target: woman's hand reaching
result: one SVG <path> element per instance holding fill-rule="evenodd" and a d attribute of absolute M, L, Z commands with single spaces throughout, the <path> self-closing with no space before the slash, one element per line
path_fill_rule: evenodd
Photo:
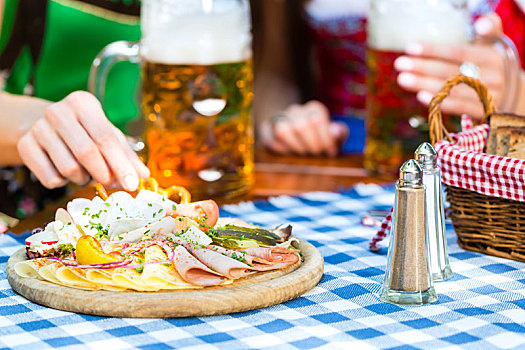
<path fill-rule="evenodd" d="M 102 184 L 110 184 L 117 181 L 124 189 L 132 191 L 139 186 L 139 177 L 145 178 L 149 176 L 149 171 L 128 145 L 122 132 L 112 125 L 105 115 L 100 103 L 92 94 L 82 91 L 75 91 L 62 100 L 49 106 L 45 111 L 45 116 L 37 120 L 27 132 L 19 140 L 17 146 L 20 157 L 25 165 L 33 172 L 43 185 L 49 188 L 56 188 L 64 185 L 69 181 L 79 184 L 85 184 L 91 177 Z"/>

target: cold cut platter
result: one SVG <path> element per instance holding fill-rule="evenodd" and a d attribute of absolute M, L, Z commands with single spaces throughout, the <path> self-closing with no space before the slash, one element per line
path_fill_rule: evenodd
<path fill-rule="evenodd" d="M 321 254 L 310 244 L 293 236 L 291 226 L 285 225 L 271 229 L 256 227 L 237 219 L 219 218 L 218 206 L 212 201 L 191 202 L 189 193 L 182 188 L 160 189 L 152 178 L 135 194 L 119 191 L 108 196 L 103 188 L 99 187 L 99 195 L 92 199 L 78 198 L 69 202 L 66 208 L 58 210 L 53 221 L 26 239 L 26 247 L 13 254 L 7 263 L 7 275 L 12 288 L 24 297 L 39 304 L 62 310 L 104 316 L 129 317 L 182 317 L 220 314 L 250 310 L 280 303 L 296 297 L 316 286 L 323 273 L 323 260 Z M 170 200 L 175 192 L 180 199 L 179 203 Z"/>

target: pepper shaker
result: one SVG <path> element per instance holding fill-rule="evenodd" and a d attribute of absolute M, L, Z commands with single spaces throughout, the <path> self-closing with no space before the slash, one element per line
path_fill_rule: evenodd
<path fill-rule="evenodd" d="M 412 159 L 403 164 L 399 172 L 399 179 L 396 185 L 395 200 L 390 241 L 388 252 L 387 267 L 380 297 L 381 301 L 397 304 L 407 304 L 418 305 L 435 302 L 439 299 L 433 287 L 429 267 L 428 254 L 427 227 L 425 214 L 425 187 L 422 182 L 422 171 L 417 161 Z"/>
<path fill-rule="evenodd" d="M 437 153 L 430 143 L 424 142 L 419 146 L 415 152 L 415 157 L 422 169 L 423 173 L 423 183 L 426 188 L 426 213 L 428 228 L 429 253 L 431 274 L 433 281 L 444 281 L 450 279 L 453 275 L 449 262 L 444 219 L 444 211 L 440 169 L 437 163 Z"/>

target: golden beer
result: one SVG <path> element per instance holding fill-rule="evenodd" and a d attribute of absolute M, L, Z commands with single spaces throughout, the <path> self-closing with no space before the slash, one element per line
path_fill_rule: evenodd
<path fill-rule="evenodd" d="M 146 122 L 144 137 L 146 144 L 146 160 L 152 176 L 158 180 L 161 186 L 180 185 L 188 188 L 195 198 L 203 198 L 208 196 L 229 197 L 245 192 L 253 182 L 253 130 L 251 116 L 252 87 L 253 83 L 252 63 L 250 59 L 240 62 L 207 65 L 165 64 L 145 60 L 143 71 L 142 109 Z"/>
<path fill-rule="evenodd" d="M 144 138 L 146 151 L 141 154 L 153 175 L 163 188 L 175 185 L 187 187 L 195 199 L 223 197 L 233 197 L 247 191 L 253 182 L 253 128 L 251 114 L 253 79 L 251 43 L 252 39 L 249 0 L 142 0 L 141 5 L 141 43 L 119 41 L 107 45 L 95 59 L 90 73 L 89 88 L 99 99 L 103 100 L 105 82 L 112 65 L 117 61 L 128 60 L 142 65 L 142 111 L 145 122 Z"/>
<path fill-rule="evenodd" d="M 420 143 L 428 139 L 427 108 L 416 100 L 416 94 L 402 89 L 397 83 L 398 72 L 394 69 L 394 60 L 403 54 L 407 44 L 424 43 L 452 46 L 461 46 L 470 42 L 470 19 L 465 0 L 372 0 L 367 25 L 367 138 L 364 154 L 364 167 L 380 174 L 397 174 L 399 166 L 406 160 L 413 157 L 413 153 Z"/>
<path fill-rule="evenodd" d="M 397 75 L 393 68 L 393 64 L 396 58 L 402 55 L 401 52 L 381 50 L 369 48 L 367 52 L 367 112 L 368 116 L 367 123 L 367 143 L 364 152 L 364 167 L 382 174 L 396 174 L 400 165 L 404 161 L 413 157 L 414 151 L 422 141 L 427 141 L 429 137 L 428 123 L 422 121 L 426 120 L 426 108 L 416 99 L 416 94 L 402 89 L 397 83 Z"/>

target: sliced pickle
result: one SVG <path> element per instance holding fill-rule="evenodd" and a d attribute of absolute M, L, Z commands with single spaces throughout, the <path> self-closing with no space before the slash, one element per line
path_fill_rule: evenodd
<path fill-rule="evenodd" d="M 231 249 L 237 249 L 254 247 L 258 247 L 259 245 L 256 241 L 249 239 L 239 240 L 232 237 L 233 238 L 220 237 L 214 236 L 212 239 L 214 244 L 216 244 L 223 247 Z"/>
<path fill-rule="evenodd" d="M 225 225 L 224 227 L 216 228 L 215 231 L 216 231 L 215 236 L 220 237 L 231 238 L 242 241 L 243 240 L 252 240 L 264 245 L 273 246 L 282 239 L 277 234 L 264 229 L 258 228 L 251 228 L 243 227 L 232 225 Z"/>

